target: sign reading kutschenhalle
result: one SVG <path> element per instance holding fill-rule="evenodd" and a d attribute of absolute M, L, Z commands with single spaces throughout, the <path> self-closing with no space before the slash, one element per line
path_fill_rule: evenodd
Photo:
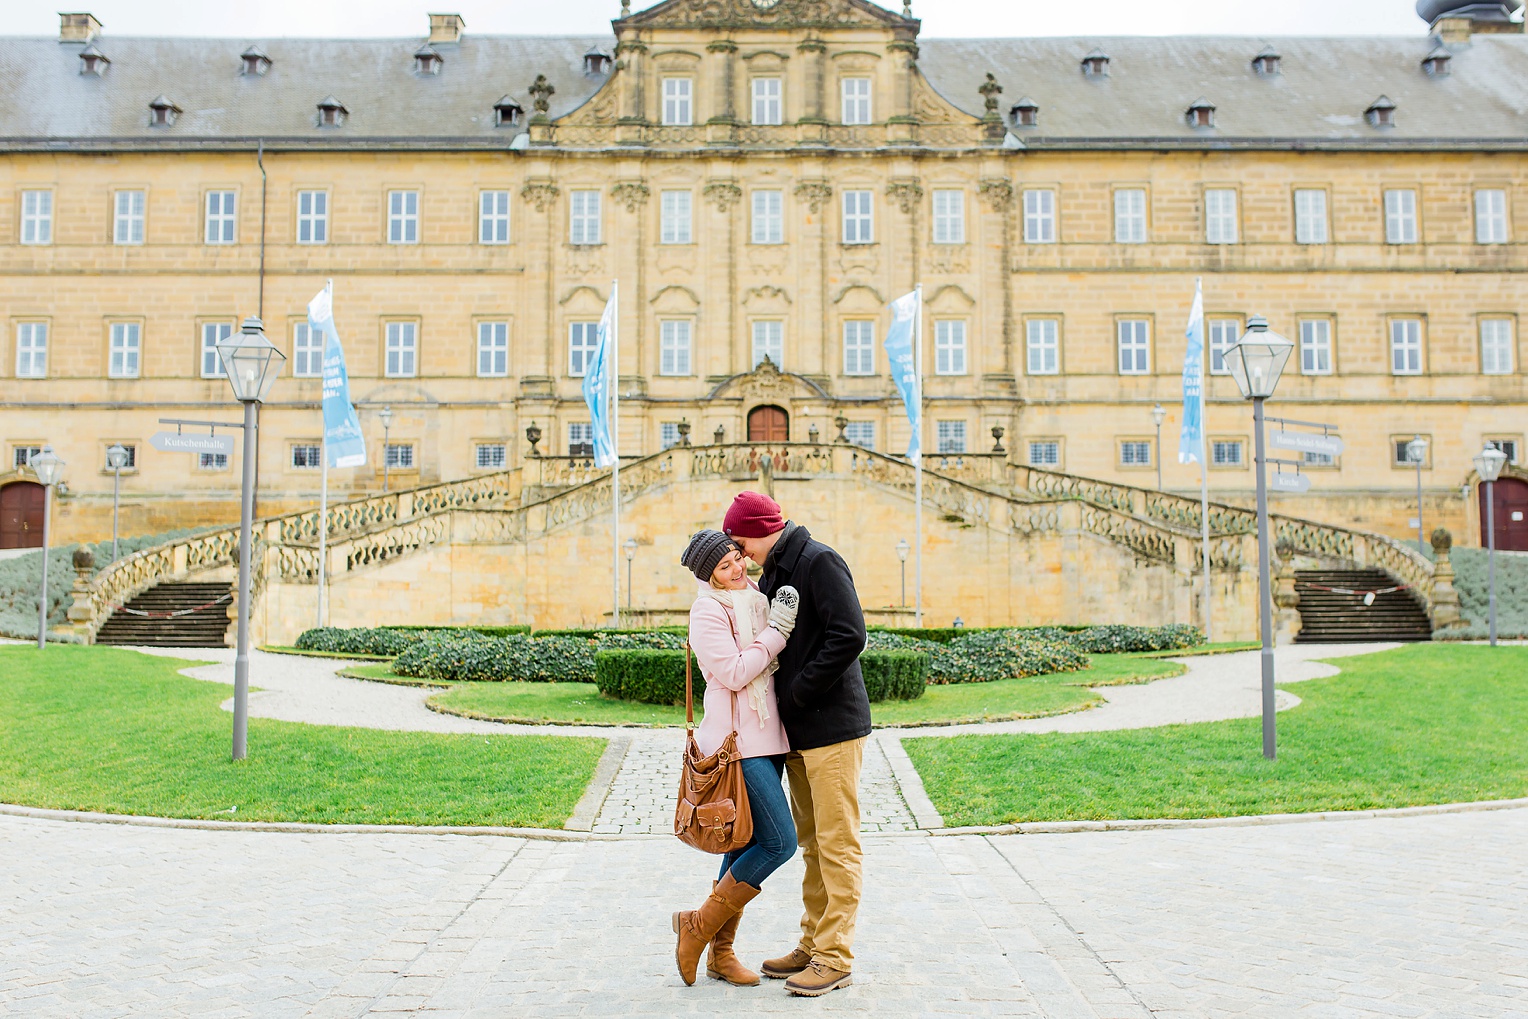
<path fill-rule="evenodd" d="M 159 451 L 231 455 L 234 449 L 234 439 L 232 435 L 186 434 L 175 432 L 160 432 L 152 434 L 150 442 L 152 446 Z"/>

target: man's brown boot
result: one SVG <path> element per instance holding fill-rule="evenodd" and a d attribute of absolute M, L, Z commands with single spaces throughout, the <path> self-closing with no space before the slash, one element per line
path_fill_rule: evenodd
<path fill-rule="evenodd" d="M 739 911 L 723 924 L 711 940 L 707 956 L 706 972 L 709 977 L 740 986 L 757 986 L 760 982 L 759 975 L 745 967 L 736 955 L 733 947 L 737 929 L 743 914 Z"/>
<path fill-rule="evenodd" d="M 822 962 L 813 960 L 806 969 L 787 980 L 785 987 L 792 995 L 803 996 L 820 996 L 836 989 L 850 985 L 852 981 L 850 972 L 837 970 Z"/>
<path fill-rule="evenodd" d="M 761 970 L 764 976 L 774 979 L 786 979 L 804 970 L 810 965 L 812 957 L 810 953 L 798 947 L 785 956 L 766 960 L 762 963 Z"/>
<path fill-rule="evenodd" d="M 676 961 L 681 977 L 688 986 L 694 984 L 701 955 L 723 924 L 742 911 L 745 905 L 760 893 L 760 888 L 736 882 L 729 871 L 715 887 L 710 895 L 697 910 L 675 912 L 672 916 L 672 929 L 678 936 L 676 946 Z"/>

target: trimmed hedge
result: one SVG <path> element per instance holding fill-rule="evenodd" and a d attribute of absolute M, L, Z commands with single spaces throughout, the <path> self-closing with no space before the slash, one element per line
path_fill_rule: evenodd
<path fill-rule="evenodd" d="M 595 684 L 604 696 L 659 705 L 683 705 L 685 688 L 685 655 L 682 651 L 668 650 L 632 649 L 628 650 L 601 650 L 594 654 Z M 703 683 L 697 694 L 703 694 Z"/>
<path fill-rule="evenodd" d="M 928 683 L 934 684 L 970 683 L 1078 670 L 1088 667 L 1088 656 L 1069 643 L 1041 640 L 1018 629 L 970 631 L 947 644 L 876 631 L 869 635 L 868 648 L 873 651 L 916 651 L 926 653 L 930 660 Z"/>
<path fill-rule="evenodd" d="M 426 636 L 422 631 L 387 628 L 348 628 L 324 627 L 307 630 L 298 637 L 295 647 L 300 650 L 376 656 L 397 656 L 411 648 Z"/>
<path fill-rule="evenodd" d="M 499 626 L 461 626 L 439 625 L 422 626 L 392 625 L 381 627 L 379 629 L 393 630 L 429 634 L 444 632 L 471 633 L 491 637 L 500 637 L 514 635 L 530 635 L 531 627 L 525 624 Z"/>
<path fill-rule="evenodd" d="M 661 634 L 677 635 L 683 638 L 688 636 L 688 626 L 663 626 L 643 629 L 622 629 L 618 630 L 589 628 L 578 628 L 535 630 L 532 634 L 537 638 L 555 636 L 602 640 L 611 636 Z"/>
<path fill-rule="evenodd" d="M 909 638 L 916 640 L 947 644 L 961 637 L 978 633 L 1024 629 L 1012 627 L 965 627 L 961 628 L 949 627 L 872 627 L 869 632 Z M 1084 630 L 1088 628 L 1084 626 L 1067 626 L 1053 629 L 1072 630 Z"/>
<path fill-rule="evenodd" d="M 1068 643 L 1087 653 L 1120 653 L 1184 649 L 1204 644 L 1205 637 L 1198 627 L 1184 624 L 1171 624 L 1157 627 L 1112 624 L 1093 626 L 1078 630 L 1055 627 L 1030 628 L 1025 633 L 1041 639 Z"/>
<path fill-rule="evenodd" d="M 926 652 L 910 650 L 893 650 L 871 651 L 867 650 L 859 658 L 868 698 L 873 703 L 888 700 L 912 700 L 922 696 L 928 684 L 930 657 Z"/>
<path fill-rule="evenodd" d="M 681 635 L 657 632 L 628 633 L 600 632 L 590 638 L 512 635 L 496 638 L 456 632 L 429 635 L 412 645 L 393 662 L 393 670 L 400 675 L 450 682 L 477 681 L 596 682 L 595 653 L 604 650 L 682 650 L 684 639 Z"/>

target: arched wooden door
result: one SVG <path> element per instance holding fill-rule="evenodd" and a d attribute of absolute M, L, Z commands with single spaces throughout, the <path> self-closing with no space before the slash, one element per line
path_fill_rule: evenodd
<path fill-rule="evenodd" d="M 1495 521 L 1495 545 L 1497 549 L 1511 551 L 1528 551 L 1528 482 L 1512 478 L 1503 478 L 1494 483 Z M 1487 521 L 1484 484 L 1480 488 L 1482 546 L 1486 544 L 1485 538 Z"/>
<path fill-rule="evenodd" d="M 789 441 L 789 421 L 787 412 L 778 406 L 766 405 L 755 408 L 748 414 L 748 442 L 784 443 Z"/>
<path fill-rule="evenodd" d="M 27 548 L 41 547 L 43 543 L 44 489 L 42 485 L 30 482 L 18 482 L 0 488 L 0 549 Z"/>

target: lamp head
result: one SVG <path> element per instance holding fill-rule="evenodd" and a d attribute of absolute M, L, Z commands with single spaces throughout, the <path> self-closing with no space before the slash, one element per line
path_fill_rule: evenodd
<path fill-rule="evenodd" d="M 266 338 L 260 318 L 250 317 L 245 320 L 240 333 L 217 345 L 217 351 L 236 398 L 241 403 L 264 403 L 286 357 Z"/>
<path fill-rule="evenodd" d="M 1224 361 L 1245 399 L 1265 399 L 1272 396 L 1293 349 L 1293 344 L 1286 338 L 1268 329 L 1266 318 L 1253 315 L 1248 321 L 1247 329 L 1239 341 L 1225 352 Z"/>
<path fill-rule="evenodd" d="M 633 561 L 637 547 L 637 541 L 633 538 L 628 538 L 623 544 L 625 555 L 628 561 Z"/>
<path fill-rule="evenodd" d="M 36 454 L 29 458 L 28 465 L 37 477 L 39 482 L 46 487 L 50 487 L 58 483 L 61 478 L 65 461 L 55 455 L 50 445 L 45 445 L 40 453 Z"/>
<path fill-rule="evenodd" d="M 390 407 L 386 406 L 378 412 L 378 416 L 383 425 L 384 429 L 390 429 L 391 421 L 393 417 L 393 413 Z"/>
<path fill-rule="evenodd" d="M 1165 409 L 1162 405 L 1158 403 L 1153 407 L 1152 416 L 1155 424 L 1159 427 L 1163 424 L 1167 413 Z"/>
<path fill-rule="evenodd" d="M 895 547 L 899 558 L 903 563 L 907 560 L 911 547 L 905 539 L 901 539 Z"/>
<path fill-rule="evenodd" d="M 1408 461 L 1419 465 L 1425 463 L 1428 443 L 1424 438 L 1418 436 L 1408 442 L 1406 446 Z"/>
<path fill-rule="evenodd" d="M 1498 478 L 1507 461 L 1507 455 L 1500 450 L 1492 446 L 1486 446 L 1473 460 L 1475 466 L 1480 479 L 1485 482 L 1495 482 Z"/>
<path fill-rule="evenodd" d="M 127 465 L 128 457 L 127 450 L 120 444 L 113 444 L 106 452 L 108 466 L 114 470 L 120 470 Z"/>

